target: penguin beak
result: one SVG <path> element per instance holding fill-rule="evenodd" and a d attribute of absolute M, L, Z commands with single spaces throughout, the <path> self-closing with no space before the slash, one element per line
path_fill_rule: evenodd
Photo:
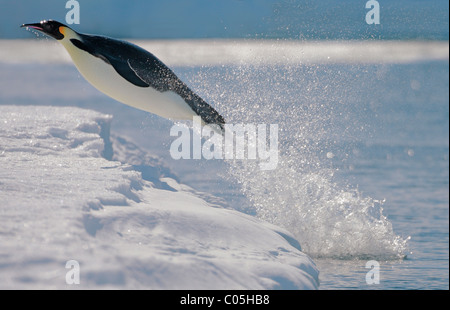
<path fill-rule="evenodd" d="M 35 29 L 41 31 L 43 31 L 43 28 L 41 23 L 33 23 L 29 24 L 25 24 L 21 25 L 21 28 L 25 27 Z"/>

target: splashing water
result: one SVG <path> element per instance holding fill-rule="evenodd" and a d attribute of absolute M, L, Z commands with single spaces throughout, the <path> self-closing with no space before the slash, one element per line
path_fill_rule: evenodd
<path fill-rule="evenodd" d="M 305 252 L 314 257 L 329 257 L 343 259 L 359 258 L 360 259 L 371 258 L 396 259 L 404 256 L 406 241 L 395 235 L 391 224 L 382 213 L 382 202 L 376 200 L 369 197 L 363 197 L 357 190 L 343 189 L 337 184 L 332 182 L 332 172 L 326 169 L 308 173 L 299 172 L 290 162 L 292 158 L 283 158 L 278 168 L 274 171 L 260 171 L 257 166 L 244 165 L 239 167 L 235 165 L 230 166 L 230 174 L 241 182 L 243 191 L 255 207 L 257 216 L 264 220 L 286 228 L 296 236 Z"/>
<path fill-rule="evenodd" d="M 33 33 L 38 39 L 42 34 L 41 32 L 31 27 L 26 27 L 25 30 L 26 30 Z"/>
<path fill-rule="evenodd" d="M 390 222 L 383 214 L 383 201 L 363 196 L 359 190 L 333 180 L 336 170 L 328 163 L 337 153 L 345 153 L 352 144 L 361 140 L 360 136 L 371 129 L 361 116 L 365 107 L 360 91 L 361 85 L 365 84 L 366 90 L 378 67 L 362 68 L 357 65 L 325 66 L 315 65 L 280 65 L 274 66 L 263 65 L 259 66 L 214 67 L 204 69 L 196 84 L 200 85 L 200 92 L 207 93 L 225 114 L 228 122 L 279 124 L 279 161 L 276 170 L 263 171 L 257 162 L 249 160 L 229 161 L 228 177 L 231 182 L 240 184 L 243 193 L 251 203 L 257 217 L 287 229 L 298 239 L 304 251 L 314 257 L 327 257 L 343 259 L 364 258 L 397 259 L 406 257 L 407 240 L 395 234 Z"/>

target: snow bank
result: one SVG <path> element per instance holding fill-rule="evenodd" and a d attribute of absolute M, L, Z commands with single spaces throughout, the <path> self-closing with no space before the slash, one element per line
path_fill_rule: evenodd
<path fill-rule="evenodd" d="M 0 289 L 126 288 L 131 289 L 313 289 L 318 288 L 318 271 L 309 257 L 301 252 L 300 246 L 289 232 L 242 213 L 208 203 L 202 198 L 203 194 L 177 182 L 176 177 L 155 157 L 145 153 L 136 146 L 120 137 L 110 137 L 109 129 L 111 117 L 94 111 L 74 108 L 21 106 L 0 106 Z M 75 259 L 80 265 L 80 285 L 66 284 L 66 263 Z"/>

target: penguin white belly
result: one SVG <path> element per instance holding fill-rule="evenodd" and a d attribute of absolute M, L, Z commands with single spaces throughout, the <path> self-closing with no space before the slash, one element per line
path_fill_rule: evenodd
<path fill-rule="evenodd" d="M 181 120 L 191 120 L 196 114 L 189 106 L 179 95 L 172 91 L 160 92 L 150 87 L 140 87 L 130 83 L 117 73 L 113 67 L 105 62 L 101 59 L 93 56 L 86 52 L 73 49 L 67 49 L 71 57 L 77 68 L 84 78 L 100 91 L 124 104 L 149 112 L 153 113 L 165 118 Z"/>

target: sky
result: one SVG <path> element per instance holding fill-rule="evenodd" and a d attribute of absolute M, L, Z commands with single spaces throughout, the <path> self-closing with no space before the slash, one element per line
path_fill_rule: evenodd
<path fill-rule="evenodd" d="M 366 16 L 373 7 L 366 9 L 366 0 L 181 0 L 167 0 L 163 1 L 147 0 L 78 0 L 79 8 L 79 24 L 72 25 L 77 32 L 102 34 L 114 37 L 148 39 L 254 38 L 273 39 L 330 40 L 364 40 L 368 39 L 387 40 L 449 40 L 449 2 L 444 0 L 379 0 L 380 24 L 366 24 Z M 74 9 L 67 0 L 0 0 L 0 38 L 6 39 L 17 38 L 30 38 L 35 36 L 19 28 L 20 24 L 40 21 L 44 19 L 54 19 L 67 24 L 66 15 Z"/>

